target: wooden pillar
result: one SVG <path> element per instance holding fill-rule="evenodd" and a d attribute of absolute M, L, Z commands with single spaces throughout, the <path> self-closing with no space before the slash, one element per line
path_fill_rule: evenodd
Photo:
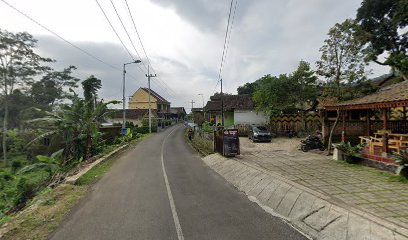
<path fill-rule="evenodd" d="M 387 123 L 388 121 L 387 110 L 385 107 L 383 110 L 383 130 L 387 130 Z"/>
<path fill-rule="evenodd" d="M 388 136 L 387 132 L 384 132 L 382 139 L 383 143 L 383 153 L 386 153 L 386 155 L 389 151 L 388 140 Z M 387 130 L 388 114 L 387 115 L 388 110 L 389 109 L 385 108 L 383 110 L 383 130 Z"/>
<path fill-rule="evenodd" d="M 346 140 L 346 130 L 345 121 L 346 115 L 346 111 L 342 111 L 342 128 L 341 141 L 344 143 Z"/>
<path fill-rule="evenodd" d="M 403 107 L 403 122 L 404 130 L 407 134 L 408 132 L 407 117 L 407 111 L 406 107 Z"/>
<path fill-rule="evenodd" d="M 370 113 L 370 109 L 367 109 L 366 114 L 367 130 L 367 136 L 370 136 L 371 134 L 371 128 Z"/>

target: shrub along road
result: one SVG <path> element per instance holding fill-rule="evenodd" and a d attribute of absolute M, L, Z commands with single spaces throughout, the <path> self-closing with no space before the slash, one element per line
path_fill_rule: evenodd
<path fill-rule="evenodd" d="M 73 210 L 51 237 L 53 239 L 306 239 L 303 235 L 281 220 L 265 212 L 256 204 L 248 200 L 246 196 L 238 191 L 231 185 L 205 165 L 197 154 L 184 142 L 184 127 L 177 125 L 155 135 L 139 144 L 135 148 L 120 156 L 107 174 L 89 191 L 87 195 Z"/>

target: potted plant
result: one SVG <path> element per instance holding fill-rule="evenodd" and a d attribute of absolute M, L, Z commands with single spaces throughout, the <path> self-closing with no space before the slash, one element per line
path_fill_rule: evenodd
<path fill-rule="evenodd" d="M 399 165 L 396 171 L 396 174 L 403 177 L 407 178 L 408 176 L 408 152 L 402 152 L 398 154 L 394 157 L 396 163 Z"/>
<path fill-rule="evenodd" d="M 348 163 L 354 164 L 358 162 L 361 158 L 360 152 L 363 148 L 364 146 L 361 144 L 355 145 L 357 146 L 352 146 L 350 142 L 344 143 L 345 142 L 342 143 L 337 145 L 336 148 L 340 151 L 341 151 L 343 155 L 343 159 Z"/>

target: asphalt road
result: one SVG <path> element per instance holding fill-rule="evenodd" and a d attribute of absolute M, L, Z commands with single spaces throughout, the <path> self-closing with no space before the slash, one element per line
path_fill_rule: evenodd
<path fill-rule="evenodd" d="M 176 125 L 147 139 L 122 155 L 117 159 L 111 169 L 98 183 L 94 185 L 87 195 L 73 210 L 51 237 L 53 239 L 156 239 L 259 239 L 285 239 L 294 240 L 306 238 L 286 223 L 266 212 L 205 165 L 197 154 L 185 143 L 183 135 L 184 126 Z"/>

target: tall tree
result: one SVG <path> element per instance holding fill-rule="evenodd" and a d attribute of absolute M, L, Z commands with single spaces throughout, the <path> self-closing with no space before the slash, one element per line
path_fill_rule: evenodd
<path fill-rule="evenodd" d="M 287 74 L 283 74 L 277 77 L 266 75 L 258 80 L 257 81 L 257 87 L 253 97 L 256 106 L 258 111 L 262 111 L 270 115 L 284 113 L 292 113 L 305 110 L 309 108 L 315 100 L 318 93 L 318 89 L 317 78 L 314 73 L 310 68 L 310 64 L 304 61 L 300 61 L 298 68 L 292 73 L 288 75 Z"/>
<path fill-rule="evenodd" d="M 297 69 L 289 76 L 295 84 L 296 87 L 294 92 L 291 94 L 296 96 L 296 100 L 299 104 L 299 110 L 305 110 L 313 104 L 316 99 L 319 90 L 318 87 L 317 78 L 313 70 L 312 71 L 308 62 L 301 60 L 299 64 Z"/>
<path fill-rule="evenodd" d="M 47 61 L 51 61 L 50 59 L 46 59 L 41 57 L 34 52 L 33 49 L 36 45 L 36 40 L 27 32 L 13 33 L 0 29 L 0 87 L 3 98 L 4 107 L 2 144 L 3 148 L 3 157 L 7 164 L 7 148 L 6 144 L 7 134 L 7 128 L 9 113 L 9 95 L 17 88 L 26 88 L 32 81 L 34 76 L 46 69 L 46 67 L 41 66 L 41 62 Z"/>
<path fill-rule="evenodd" d="M 60 100 L 65 99 L 70 96 L 68 89 L 71 88 L 76 88 L 77 86 L 78 79 L 72 76 L 72 71 L 77 68 L 74 66 L 70 66 L 60 71 L 56 71 L 51 69 L 45 73 L 42 77 L 40 81 L 33 83 L 29 92 L 35 103 L 38 104 L 40 108 L 49 110 Z"/>
<path fill-rule="evenodd" d="M 87 119 L 91 118 L 91 117 L 94 113 L 94 109 L 96 109 L 98 104 L 97 103 L 97 93 L 100 88 L 101 88 L 102 84 L 101 85 L 101 80 L 97 78 L 93 75 L 92 75 L 82 82 L 83 92 L 84 90 L 85 106 L 85 110 L 84 114 L 85 114 Z M 91 157 L 92 146 L 93 138 L 92 140 L 93 134 L 91 133 L 95 132 L 95 125 L 89 124 L 91 125 L 87 125 L 86 131 L 85 154 L 85 159 L 87 159 Z M 95 119 L 96 124 L 98 124 L 98 120 L 100 119 Z"/>
<path fill-rule="evenodd" d="M 365 78 L 365 67 L 367 64 L 367 58 L 363 49 L 363 45 L 356 36 L 356 30 L 357 26 L 353 20 L 348 19 L 342 23 L 338 23 L 329 30 L 328 37 L 324 42 L 324 45 L 320 48 L 321 58 L 316 62 L 317 68 L 317 73 L 325 78 L 334 91 L 330 94 L 341 99 L 342 97 L 342 87 L 346 85 L 350 85 L 360 80 Z"/>
<path fill-rule="evenodd" d="M 96 106 L 96 102 L 97 94 L 98 90 L 101 88 L 102 84 L 101 85 L 101 80 L 97 78 L 93 75 L 92 75 L 82 82 L 82 85 L 84 93 L 84 97 L 86 102 L 91 110 Z"/>
<path fill-rule="evenodd" d="M 257 84 L 258 84 L 256 80 L 255 82 L 250 83 L 246 83 L 243 85 L 238 87 L 237 89 L 238 95 L 242 95 L 247 94 L 253 95 L 254 91 L 255 92 Z"/>
<path fill-rule="evenodd" d="M 381 65 L 387 65 L 399 71 L 402 77 L 406 80 L 408 80 L 408 58 L 407 54 L 408 40 L 407 28 L 408 20 L 408 0 L 364 0 L 358 10 L 356 19 L 358 22 L 362 30 L 362 35 L 361 33 L 363 43 L 368 43 L 369 59 Z M 383 63 L 377 58 L 382 54 L 386 53 L 386 59 Z"/>

